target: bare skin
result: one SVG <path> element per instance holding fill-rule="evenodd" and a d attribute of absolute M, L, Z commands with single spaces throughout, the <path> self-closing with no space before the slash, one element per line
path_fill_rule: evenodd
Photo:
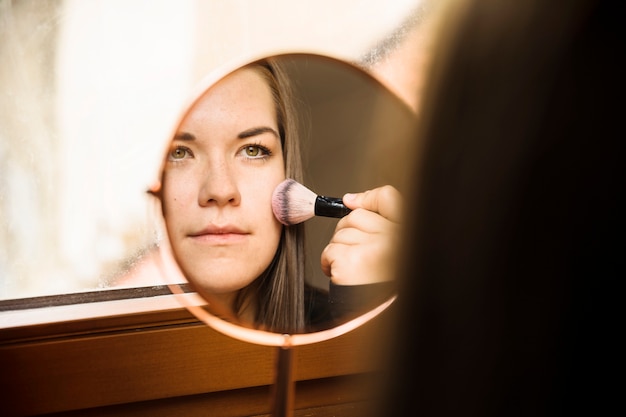
<path fill-rule="evenodd" d="M 400 223 L 402 219 L 402 198 L 398 190 L 389 185 L 364 192 L 363 193 L 347 194 L 343 197 L 344 204 L 354 210 L 338 222 L 333 236 L 321 255 L 321 263 L 323 271 L 335 283 L 341 285 L 357 285 L 374 283 L 393 279 L 395 261 L 400 235 Z"/>

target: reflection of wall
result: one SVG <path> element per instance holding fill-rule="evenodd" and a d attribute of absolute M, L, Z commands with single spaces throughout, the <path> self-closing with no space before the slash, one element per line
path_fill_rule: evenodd
<path fill-rule="evenodd" d="M 412 131 L 414 116 L 409 107 L 385 89 L 376 81 L 361 70 L 344 63 L 316 57 L 293 57 L 291 73 L 299 90 L 298 94 L 307 107 L 303 112 L 308 116 L 303 130 L 310 132 L 303 145 L 306 185 L 317 193 L 328 196 L 340 197 L 347 192 L 357 192 L 387 184 L 392 184 L 401 189 L 403 185 L 403 162 L 407 156 L 405 151 L 409 142 L 407 135 Z M 307 278 L 318 286 L 327 287 L 328 279 L 321 271 L 319 263 L 321 252 L 332 236 L 337 220 L 326 218 L 314 218 L 306 222 L 307 246 L 309 250 Z M 391 166 L 389 160 L 396 161 Z"/>

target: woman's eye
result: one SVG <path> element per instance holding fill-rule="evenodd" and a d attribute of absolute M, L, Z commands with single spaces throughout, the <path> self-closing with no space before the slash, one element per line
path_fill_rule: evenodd
<path fill-rule="evenodd" d="M 187 148 L 179 146 L 171 150 L 168 156 L 169 161 L 170 160 L 180 160 L 191 157 L 192 155 L 191 151 Z"/>
<path fill-rule="evenodd" d="M 249 146 L 245 146 L 242 150 L 246 157 L 253 158 L 259 158 L 270 155 L 270 151 L 266 148 L 262 146 L 258 145 L 247 145 Z"/>

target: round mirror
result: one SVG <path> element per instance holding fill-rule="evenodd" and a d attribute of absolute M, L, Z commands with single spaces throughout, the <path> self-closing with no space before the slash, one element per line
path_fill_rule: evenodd
<path fill-rule="evenodd" d="M 408 152 L 415 116 L 408 106 L 362 69 L 340 60 L 313 54 L 283 54 L 230 65 L 208 76 L 183 113 L 165 148 L 162 169 L 151 193 L 157 198 L 162 214 L 165 245 L 160 248 L 163 278 L 193 313 L 215 329 L 239 339 L 267 345 L 292 346 L 319 341 L 345 333 L 383 311 L 395 300 L 394 259 L 401 227 L 402 190 L 406 171 L 402 163 Z M 329 214 L 315 207 L 319 198 L 330 199 L 344 210 Z M 347 192 L 357 196 L 353 201 L 343 197 Z"/>

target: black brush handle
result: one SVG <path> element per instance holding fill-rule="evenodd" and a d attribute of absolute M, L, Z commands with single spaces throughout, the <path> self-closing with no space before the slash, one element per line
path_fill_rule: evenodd
<path fill-rule="evenodd" d="M 330 217 L 337 218 L 341 218 L 345 216 L 351 212 L 351 209 L 345 206 L 341 198 L 337 198 L 321 196 L 317 196 L 315 203 L 314 212 L 316 216 Z"/>

